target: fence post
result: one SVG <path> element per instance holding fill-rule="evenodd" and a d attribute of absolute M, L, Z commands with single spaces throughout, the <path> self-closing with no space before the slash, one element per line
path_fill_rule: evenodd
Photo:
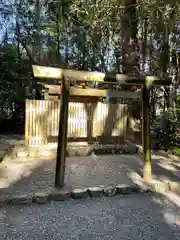
<path fill-rule="evenodd" d="M 62 187 L 64 186 L 65 170 L 65 160 L 67 141 L 67 135 L 68 119 L 68 115 L 69 99 L 69 95 L 70 81 L 64 78 L 64 76 L 63 75 L 61 90 L 62 92 L 60 102 L 60 108 L 59 125 L 58 140 L 57 155 L 56 166 L 55 183 L 55 187 Z"/>
<path fill-rule="evenodd" d="M 30 133 L 29 128 L 30 113 L 29 104 L 29 100 L 26 99 L 25 104 L 25 139 L 26 145 L 29 145 L 29 137 Z"/>

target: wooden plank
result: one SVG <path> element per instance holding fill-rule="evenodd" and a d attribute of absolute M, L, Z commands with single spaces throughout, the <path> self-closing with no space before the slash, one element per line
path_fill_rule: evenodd
<path fill-rule="evenodd" d="M 108 89 L 91 89 L 93 88 L 86 89 L 82 89 L 74 87 L 70 87 L 70 95 L 73 96 L 86 96 L 91 97 L 89 96 L 102 97 L 119 98 L 125 98 L 132 99 L 136 99 L 141 97 L 141 92 L 134 92 L 116 91 Z M 48 89 L 49 90 L 49 94 L 52 94 L 57 95 L 61 94 L 61 87 L 58 85 L 48 85 L 46 83 L 44 87 Z"/>
<path fill-rule="evenodd" d="M 35 122 L 33 116 L 33 109 L 34 111 L 33 106 L 33 100 L 30 100 L 29 103 L 29 112 L 30 116 L 29 123 L 30 123 L 29 130 L 29 138 L 31 142 L 31 145 L 33 145 L 33 127 L 35 124 Z"/>
<path fill-rule="evenodd" d="M 120 84 L 130 84 L 141 85 L 146 84 L 150 87 L 152 85 L 169 85 L 173 82 L 172 81 L 171 79 L 165 79 L 163 80 L 159 78 L 154 76 L 136 77 L 130 76 L 123 74 L 111 74 L 99 72 L 94 72 L 82 71 L 74 70 L 64 69 L 49 67 L 39 66 L 33 65 L 33 71 L 34 77 L 39 78 L 54 78 L 59 80 L 63 80 L 62 79 L 64 75 L 65 80 L 76 81 L 80 81 L 101 82 L 106 82 Z"/>
<path fill-rule="evenodd" d="M 126 142 L 127 136 L 127 116 L 128 108 L 127 104 L 122 104 L 123 108 L 123 112 L 122 110 L 121 115 L 122 116 L 124 120 L 123 125 L 124 123 L 123 127 L 124 131 L 124 144 Z"/>
<path fill-rule="evenodd" d="M 30 122 L 30 117 L 29 104 L 29 100 L 26 100 L 25 116 L 26 121 L 25 122 L 25 140 L 27 145 L 29 145 L 29 129 L 30 124 L 29 120 Z"/>
<path fill-rule="evenodd" d="M 59 96 L 55 95 L 49 95 L 48 98 L 48 100 L 57 101 L 59 100 Z"/>
<path fill-rule="evenodd" d="M 33 73 L 35 78 L 49 78 L 62 79 L 63 75 L 63 69 L 51 67 L 37 66 L 33 65 L 32 67 L 33 69 Z"/>
<path fill-rule="evenodd" d="M 95 103 L 103 101 L 101 99 L 101 97 L 97 97 L 93 96 L 94 97 L 90 96 L 92 97 L 86 96 L 70 96 L 69 99 L 70 102 L 80 102 L 85 104 L 88 103 Z"/>
<path fill-rule="evenodd" d="M 52 136 L 58 136 L 59 110 L 60 106 L 60 102 L 40 100 L 27 100 L 26 103 L 27 107 L 26 122 L 26 139 L 29 145 L 36 145 L 47 144 Z M 108 133 L 108 128 L 104 130 L 104 126 L 108 113 L 109 109 L 109 105 L 113 105 L 115 104 L 95 103 L 88 103 L 89 108 L 86 108 L 84 103 L 72 102 L 69 104 L 68 137 L 68 141 L 72 140 L 72 139 L 76 140 L 84 138 L 95 139 L 102 134 L 103 129 L 108 138 L 113 135 Z M 126 122 L 123 128 L 117 124 L 116 129 L 117 133 L 119 130 L 118 136 L 122 134 L 122 138 L 117 141 L 123 141 L 123 136 L 126 130 Z M 124 115 L 125 113 L 123 109 L 124 104 L 117 104 L 119 109 L 118 118 Z M 109 127 L 116 117 L 112 116 L 109 121 Z M 88 132 L 87 136 L 88 124 L 90 125 L 91 131 Z M 110 107 L 113 108 L 113 106 Z"/>
<path fill-rule="evenodd" d="M 47 119 L 48 117 L 44 118 L 43 119 L 43 125 L 44 131 L 43 140 L 43 144 L 47 144 L 47 135 L 48 123 Z M 43 114 L 46 114 L 44 113 L 49 112 L 48 106 L 49 108 L 48 101 L 40 100 L 44 102 L 44 110 Z"/>
<path fill-rule="evenodd" d="M 36 136 L 35 141 L 35 145 L 38 145 L 38 140 L 37 135 L 39 138 L 39 126 L 40 128 L 38 121 L 39 115 L 38 117 L 39 113 L 39 110 L 38 112 L 39 109 L 38 110 L 39 105 L 38 102 L 39 104 L 39 100 L 38 100 L 36 101 L 35 102 L 35 107 L 33 113 L 35 121 L 35 126 L 33 126 L 34 132 L 35 133 L 34 136 Z"/>
<path fill-rule="evenodd" d="M 38 102 L 39 104 L 38 108 L 39 106 L 39 116 L 40 114 L 39 119 L 40 131 L 39 136 L 40 134 L 39 144 L 43 144 L 44 140 L 44 133 L 43 120 L 41 116 L 43 108 L 43 101 L 39 100 Z"/>

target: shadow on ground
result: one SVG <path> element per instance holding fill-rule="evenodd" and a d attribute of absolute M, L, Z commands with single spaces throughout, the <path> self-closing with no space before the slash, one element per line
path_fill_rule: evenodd
<path fill-rule="evenodd" d="M 66 160 L 66 165 L 65 188 L 73 188 L 88 187 L 104 185 L 131 184 L 141 179 L 143 163 L 142 158 L 138 155 L 104 155 L 98 156 L 94 154 L 90 156 L 82 157 L 68 157 Z M 37 159 L 32 157 L 22 157 L 13 161 L 8 160 L 4 161 L 0 164 L 0 198 L 11 195 L 17 195 L 27 193 L 32 193 L 49 190 L 54 185 L 55 171 L 55 161 L 45 157 Z M 180 165 L 180 161 L 168 159 L 164 157 L 159 157 L 152 160 L 153 179 L 159 181 L 180 181 L 179 171 Z"/>
<path fill-rule="evenodd" d="M 23 236 L 25 240 L 34 238 L 43 239 L 47 238 L 52 239 L 82 239 L 93 240 L 97 238 L 107 240 L 132 239 L 137 240 L 142 239 L 175 240 L 180 239 L 180 193 L 170 193 L 163 196 L 140 195 L 120 196 L 116 196 L 112 198 L 90 199 L 53 203 L 49 203 L 45 205 L 21 206 L 7 206 L 1 209 L 0 218 L 0 223 L 1 235 L 3 239 L 19 239 Z M 66 167 L 65 188 L 88 187 L 98 185 L 115 185 L 120 183 L 131 184 L 141 179 L 143 163 L 142 157 L 138 155 L 109 155 L 97 156 L 93 153 L 91 156 L 83 157 L 68 157 L 66 161 Z M 0 163 L 0 198 L 15 195 L 45 191 L 54 185 L 55 160 L 44 158 L 22 157 L 12 161 L 7 160 Z M 180 161 L 166 154 L 160 153 L 152 156 L 152 162 L 153 178 L 157 180 L 166 181 L 180 181 Z M 39 229 L 45 229 L 40 232 Z"/>

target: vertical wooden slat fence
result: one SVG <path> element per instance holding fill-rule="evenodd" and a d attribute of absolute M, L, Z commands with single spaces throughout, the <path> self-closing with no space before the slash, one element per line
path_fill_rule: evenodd
<path fill-rule="evenodd" d="M 108 104 L 99 102 L 95 103 L 70 102 L 69 105 L 68 132 L 68 141 L 84 139 L 88 140 L 97 138 L 101 136 L 101 138 L 107 138 L 111 136 L 116 136 L 121 141 L 126 138 L 127 107 L 127 104 Z M 51 138 L 58 136 L 59 110 L 60 105 L 59 101 L 35 100 L 26 100 L 26 130 L 25 137 L 27 145 L 44 145 L 51 141 Z"/>

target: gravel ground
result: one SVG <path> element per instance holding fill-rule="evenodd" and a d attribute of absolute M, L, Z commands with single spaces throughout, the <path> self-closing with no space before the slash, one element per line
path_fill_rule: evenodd
<path fill-rule="evenodd" d="M 65 188 L 80 188 L 104 185 L 131 184 L 141 179 L 143 166 L 143 162 L 142 157 L 137 154 L 131 155 L 127 154 L 113 155 L 114 154 L 106 155 L 95 155 L 94 152 L 91 156 L 79 157 L 81 156 L 71 157 L 67 157 L 66 160 Z M 23 156 L 15 158 L 10 157 L 0 162 L 0 200 L 4 198 L 22 194 L 32 194 L 43 191 L 49 191 L 50 188 L 54 186 L 56 160 L 46 156 L 37 157 L 29 156 Z M 173 160 L 171 156 L 163 155 L 162 154 L 152 156 L 152 160 L 153 180 L 164 181 L 180 181 L 180 160 Z M 21 140 L 21 136 L 14 135 L 8 136 L 4 136 L 0 135 L 0 143 L 3 142 L 0 146 L 0 161 L 1 159 L 1 150 L 4 154 L 4 148 L 8 144 L 16 145 Z"/>
<path fill-rule="evenodd" d="M 145 195 L 130 195 L 128 196 L 118 196 L 111 198 L 92 199 L 80 200 L 72 200 L 65 202 L 51 202 L 46 205 L 20 206 L 11 206 L 1 209 L 0 210 L 0 239 L 5 240 L 25 239 L 40 240 L 47 239 L 51 240 L 55 239 L 60 240 L 107 240 L 126 240 L 130 239 L 137 240 L 173 240 L 180 239 L 180 226 L 177 220 L 180 216 L 177 215 L 180 209 L 167 200 L 160 199 Z"/>
<path fill-rule="evenodd" d="M 140 175 L 143 165 L 142 159 L 137 155 L 107 155 L 101 156 L 91 155 L 93 156 L 81 157 L 70 157 L 66 159 L 65 189 L 77 188 L 88 187 L 104 185 L 131 184 L 141 178 Z M 12 196 L 22 194 L 33 193 L 43 191 L 48 191 L 54 184 L 54 174 L 56 161 L 51 159 L 29 158 L 23 157 L 17 160 L 3 161 L 0 165 L 0 199 L 8 196 Z M 178 161 L 160 160 L 155 160 L 153 163 L 153 178 L 159 180 L 164 180 L 177 181 L 180 177 L 176 176 L 176 174 L 180 174 L 179 167 L 180 162 Z"/>

